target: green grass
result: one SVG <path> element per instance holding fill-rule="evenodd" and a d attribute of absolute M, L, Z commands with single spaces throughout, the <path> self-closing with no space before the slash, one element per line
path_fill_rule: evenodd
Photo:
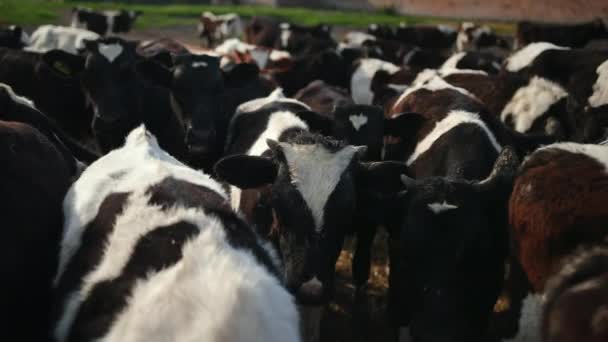
<path fill-rule="evenodd" d="M 388 13 L 390 11 L 364 12 L 325 10 L 316 10 L 300 8 L 278 8 L 266 6 L 220 6 L 198 5 L 159 5 L 129 4 L 117 2 L 109 3 L 70 1 L 14 0 L 0 0 L 0 24 L 40 25 L 41 24 L 56 23 L 60 20 L 62 10 L 65 14 L 74 6 L 84 6 L 96 9 L 124 8 L 144 11 L 144 15 L 137 20 L 136 27 L 140 28 L 163 27 L 179 25 L 194 25 L 201 12 L 208 11 L 218 14 L 234 12 L 244 17 L 250 17 L 254 15 L 275 16 L 294 23 L 309 25 L 324 23 L 334 25 L 363 28 L 372 23 L 381 24 L 398 25 L 401 21 L 412 24 L 421 23 L 457 23 L 456 19 L 406 16 Z M 512 31 L 512 25 L 504 23 L 489 23 L 501 33 L 508 33 Z"/>

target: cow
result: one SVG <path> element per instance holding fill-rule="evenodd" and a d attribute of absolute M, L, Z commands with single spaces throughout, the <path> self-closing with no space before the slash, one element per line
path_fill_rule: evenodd
<path fill-rule="evenodd" d="M 138 10 L 133 11 L 121 10 L 108 10 L 100 12 L 87 8 L 82 8 L 74 7 L 72 10 L 72 16 L 71 27 L 83 28 L 96 33 L 101 36 L 103 36 L 114 33 L 128 33 L 131 29 L 137 18 L 143 14 L 143 12 Z"/>
<path fill-rule="evenodd" d="M 294 99 L 286 98 L 278 90 L 269 96 L 241 104 L 231 123 L 225 152 L 226 156 L 215 165 L 215 172 L 219 178 L 232 185 L 231 196 L 233 208 L 239 208 L 248 219 L 253 222 L 261 235 L 266 236 L 278 245 L 285 267 L 287 286 L 295 295 L 298 303 L 308 310 L 326 303 L 332 297 L 334 282 L 334 268 L 345 235 L 359 225 L 353 219 L 356 214 L 366 217 L 366 191 L 356 192 L 359 182 L 372 186 L 377 164 L 359 163 L 361 149 L 315 132 L 329 134 L 338 131 L 327 118 L 310 111 L 308 106 Z M 362 108 L 338 108 L 334 114 L 344 125 L 351 124 L 355 133 L 378 127 L 382 131 L 382 114 L 380 109 L 368 116 L 368 122 L 364 122 Z M 315 340 L 318 336 L 319 317 L 312 316 L 309 320 L 315 328 L 308 331 L 307 340 Z M 341 130 L 345 136 L 353 131 Z M 354 257 L 360 261 L 366 254 Z M 366 267 L 362 261 L 361 272 Z M 366 275 L 356 276 L 361 280 Z"/>
<path fill-rule="evenodd" d="M 273 248 L 262 242 L 255 233 L 230 206 L 228 197 L 222 186 L 207 175 L 189 168 L 164 151 L 150 132 L 141 126 L 129 133 L 123 146 L 109 153 L 91 165 L 71 187 L 63 201 L 65 221 L 57 271 L 54 281 L 56 304 L 52 334 L 56 341 L 131 340 L 180 340 L 237 341 L 250 339 L 268 341 L 300 341 L 297 310 L 293 298 L 282 285 L 279 265 Z"/>
<path fill-rule="evenodd" d="M 509 46 L 505 39 L 497 35 L 489 26 L 483 25 L 477 25 L 471 22 L 464 22 L 460 25 L 456 42 L 456 51 L 460 52 L 465 51 L 478 51 L 487 48 L 496 47 L 508 50 Z"/>
<path fill-rule="evenodd" d="M 382 39 L 387 39 L 394 40 L 395 38 L 395 32 L 394 28 L 388 25 L 384 25 L 373 23 L 369 25 L 366 32 L 369 34 Z"/>
<path fill-rule="evenodd" d="M 274 48 L 276 43 L 279 39 L 281 31 L 279 26 L 280 22 L 275 18 L 271 17 L 253 16 L 245 27 L 245 42 L 253 45 L 266 47 L 269 48 Z"/>
<path fill-rule="evenodd" d="M 442 77 L 446 82 L 457 87 L 465 89 L 477 97 L 487 108 L 490 112 L 500 117 L 501 121 L 517 131 L 523 133 L 547 134 L 562 139 L 574 137 L 578 129 L 571 124 L 571 120 L 568 110 L 569 93 L 557 83 L 542 77 L 535 76 L 529 79 L 518 74 L 504 73 L 497 75 L 490 75 L 467 73 L 463 70 L 457 71 Z"/>
<path fill-rule="evenodd" d="M 45 53 L 38 53 L 4 48 L 0 48 L 0 82 L 10 85 L 15 92 L 32 100 L 37 108 L 54 120 L 71 136 L 80 141 L 88 141 L 91 137 L 91 122 L 93 115 L 81 86 L 78 72 L 82 65 L 81 57 L 59 50 L 52 50 Z"/>
<path fill-rule="evenodd" d="M 2 196 L 0 211 L 3 220 L 2 231 L 8 242 L 0 252 L 2 263 L 3 290 L 0 296 L 3 307 L 1 318 L 4 325 L 0 332 L 0 337 L 5 340 L 42 341 L 48 340 L 49 323 L 52 307 L 52 281 L 58 260 L 57 255 L 63 220 L 61 206 L 62 200 L 76 174 L 73 167 L 74 158 L 61 152 L 62 148 L 54 138 L 47 136 L 31 126 L 20 122 L 6 121 L 0 120 L 0 161 L 3 165 L 0 169 Z M 4 117 L 6 108 L 2 106 L 0 117 Z"/>
<path fill-rule="evenodd" d="M 467 51 L 465 52 L 458 52 L 449 57 L 438 69 L 453 69 L 476 70 L 481 70 L 486 72 L 489 74 L 498 74 L 502 69 L 502 65 L 503 59 L 490 53 L 473 51 Z"/>
<path fill-rule="evenodd" d="M 564 24 L 544 23 L 524 21 L 518 23 L 515 41 L 515 48 L 521 48 L 535 42 L 549 42 L 557 45 L 575 48 L 584 48 L 591 40 L 598 39 L 608 39 L 608 29 L 604 20 L 597 19 L 593 21 L 574 24 Z"/>
<path fill-rule="evenodd" d="M 491 173 L 479 180 L 437 176 L 411 178 L 407 175 L 401 175 L 403 186 L 387 190 L 390 196 L 385 201 L 386 211 L 398 216 L 400 222 L 397 226 L 399 237 L 391 248 L 391 280 L 389 291 L 389 311 L 392 326 L 401 326 L 399 332 L 400 340 L 429 341 L 487 341 L 489 319 L 503 283 L 504 262 L 508 249 L 507 229 L 505 217 L 508 200 L 518 163 L 517 154 L 508 146 L 500 154 L 491 168 Z M 385 178 L 395 178 L 394 173 L 385 173 Z M 394 192 L 401 190 L 395 197 Z"/>
<path fill-rule="evenodd" d="M 333 86 L 327 84 L 320 80 L 315 80 L 305 87 L 299 90 L 294 96 L 294 98 L 306 104 L 314 111 L 321 114 L 329 114 L 337 107 L 354 103 L 349 94 L 346 90 Z"/>
<path fill-rule="evenodd" d="M 568 92 L 569 114 L 572 118 L 572 124 L 578 131 L 576 141 L 585 142 L 596 142 L 602 140 L 604 131 L 607 127 L 603 118 L 608 110 L 608 51 L 559 48 L 547 43 L 532 43 L 511 57 L 507 61 L 507 70 L 517 72 L 528 77 L 540 76 L 547 79 L 561 86 Z M 600 126 L 603 121 L 605 126 Z"/>
<path fill-rule="evenodd" d="M 608 292 L 608 244 L 605 243 L 588 251 L 581 251 L 567 261 L 561 271 L 550 279 L 548 283 L 545 300 L 543 304 L 543 314 L 541 332 L 543 342 L 580 341 L 600 342 L 608 339 L 607 322 Z"/>
<path fill-rule="evenodd" d="M 287 51 L 294 55 L 303 56 L 313 54 L 328 49 L 334 49 L 337 45 L 331 35 L 331 26 L 324 24 L 319 24 L 311 27 L 298 25 L 284 22 L 280 24 L 280 33 L 279 40 L 275 43 L 275 48 Z"/>
<path fill-rule="evenodd" d="M 24 31 L 22 27 L 14 25 L 4 28 L 0 28 L 0 47 L 5 47 L 15 49 L 21 49 L 29 44 L 30 42 L 28 34 Z"/>
<path fill-rule="evenodd" d="M 520 264 L 524 274 L 524 282 L 521 286 L 530 291 L 524 301 L 517 333 L 512 341 L 526 341 L 525 336 L 534 336 L 538 341 L 541 331 L 542 295 L 546 294 L 548 279 L 558 272 L 564 262 L 581 248 L 601 242 L 608 234 L 605 223 L 608 216 L 608 212 L 604 206 L 598 204 L 608 198 L 606 167 L 608 163 L 608 147 L 599 145 L 570 143 L 557 143 L 540 148 L 528 157 L 519 170 L 509 202 L 509 222 L 514 260 Z M 566 200 L 559 200 L 563 194 L 567 194 Z"/>
<path fill-rule="evenodd" d="M 374 103 L 374 93 L 372 87 L 372 82 L 376 74 L 381 71 L 385 71 L 389 75 L 398 73 L 401 69 L 400 67 L 394 64 L 377 59 L 371 58 L 364 58 L 357 61 L 354 67 L 350 80 L 350 91 L 355 103 L 360 104 L 370 104 Z"/>
<path fill-rule="evenodd" d="M 201 39 L 206 39 L 209 47 L 210 47 L 229 38 L 239 38 L 243 33 L 243 25 L 240 17 L 236 13 L 231 13 L 220 15 L 215 15 L 210 12 L 205 12 L 201 14 L 197 28 L 197 31 Z"/>
<path fill-rule="evenodd" d="M 167 54 L 176 55 L 186 54 L 190 53 L 189 49 L 184 45 L 178 41 L 167 37 L 143 41 L 138 44 L 136 52 L 140 55 L 146 57 L 152 57 L 161 56 L 164 58 L 168 57 Z M 162 61 L 164 65 L 168 66 L 172 65 L 168 58 L 166 60 Z"/>
<path fill-rule="evenodd" d="M 96 33 L 85 29 L 74 27 L 69 27 L 50 25 L 44 25 L 37 28 L 32 34 L 30 40 L 30 44 L 24 49 L 28 51 L 44 53 L 54 49 L 58 49 L 73 54 L 78 54 L 80 50 L 84 48 L 84 40 L 97 40 L 101 37 Z"/>
<path fill-rule="evenodd" d="M 436 49 L 449 49 L 453 47 L 456 41 L 457 34 L 457 30 L 450 26 L 442 25 L 433 26 L 415 25 L 408 25 L 404 23 L 402 23 L 395 29 L 395 40 L 405 44 L 413 45 L 425 48 Z"/>
<path fill-rule="evenodd" d="M 82 168 L 82 163 L 89 164 L 99 158 L 95 152 L 91 151 L 66 133 L 59 126 L 55 121 L 38 110 L 32 101 L 24 97 L 17 95 L 12 88 L 8 85 L 0 83 L 0 120 L 17 122 L 26 124 L 36 129 L 47 137 L 64 156 L 64 160 L 71 160 L 70 156 L 72 156 L 79 162 L 74 162 L 70 164 L 70 171 L 75 174 L 79 168 Z"/>

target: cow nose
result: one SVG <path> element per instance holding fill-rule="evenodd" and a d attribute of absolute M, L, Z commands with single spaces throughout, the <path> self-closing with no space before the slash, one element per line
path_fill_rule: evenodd
<path fill-rule="evenodd" d="M 323 293 L 324 288 L 322 283 L 316 276 L 311 279 L 303 283 L 298 290 L 298 295 L 305 298 L 310 299 L 320 299 Z"/>

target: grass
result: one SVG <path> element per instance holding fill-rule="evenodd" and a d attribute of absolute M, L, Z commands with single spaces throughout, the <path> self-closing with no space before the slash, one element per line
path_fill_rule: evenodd
<path fill-rule="evenodd" d="M 194 25 L 201 12 L 208 11 L 218 14 L 233 12 L 247 18 L 255 15 L 272 16 L 279 17 L 287 21 L 299 24 L 312 25 L 321 23 L 358 28 L 367 27 L 370 23 L 396 25 L 403 21 L 409 24 L 430 23 L 458 23 L 457 19 L 406 16 L 395 14 L 385 10 L 364 13 L 352 11 L 318 10 L 299 8 L 278 8 L 267 6 L 253 6 L 249 5 L 235 6 L 222 6 L 183 4 L 175 5 L 156 5 L 97 2 L 29 0 L 0 0 L 0 24 L 16 24 L 28 26 L 60 22 L 62 13 L 66 13 L 74 6 L 83 6 L 98 9 L 110 9 L 123 8 L 144 11 L 144 15 L 137 20 L 136 27 L 140 29 L 181 25 Z M 493 22 L 488 23 L 502 33 L 512 33 L 512 25 L 507 23 Z"/>

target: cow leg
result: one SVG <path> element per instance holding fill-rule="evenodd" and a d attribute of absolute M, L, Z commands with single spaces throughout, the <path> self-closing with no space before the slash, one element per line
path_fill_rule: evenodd
<path fill-rule="evenodd" d="M 356 244 L 352 264 L 352 271 L 356 290 L 358 295 L 360 291 L 365 291 L 365 288 L 369 279 L 371 263 L 371 249 L 376 232 L 376 228 L 374 224 L 363 219 L 359 219 L 359 222 L 357 232 Z"/>

